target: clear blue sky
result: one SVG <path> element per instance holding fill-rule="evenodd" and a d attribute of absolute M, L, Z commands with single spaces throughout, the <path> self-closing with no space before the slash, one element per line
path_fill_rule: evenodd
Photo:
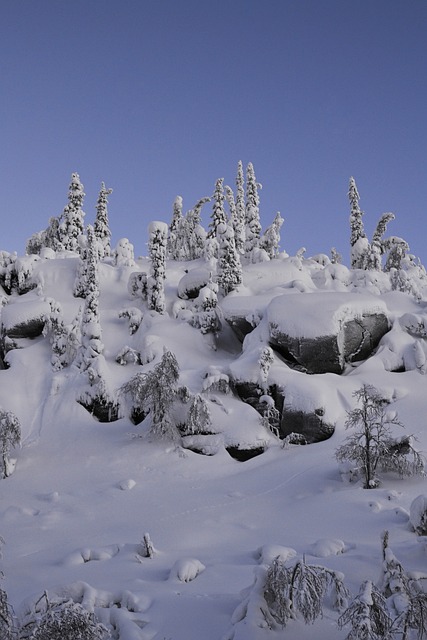
<path fill-rule="evenodd" d="M 0 181 L 1 249 L 23 253 L 28 236 L 46 227 L 50 216 L 60 214 L 66 202 L 71 173 L 77 170 L 85 187 L 86 222 L 93 222 L 97 195 L 102 180 L 115 191 L 110 197 L 109 213 L 114 242 L 128 236 L 138 255 L 146 254 L 147 226 L 151 220 L 170 221 L 174 196 L 182 194 L 186 211 L 201 197 L 212 193 L 217 177 L 234 186 L 237 161 L 253 162 L 261 190 L 261 221 L 266 227 L 279 209 L 284 219 L 281 247 L 292 254 L 305 245 L 309 256 L 335 246 L 349 263 L 347 180 L 354 174 L 360 194 L 365 226 L 370 235 L 381 213 L 391 210 L 397 215 L 388 232 L 405 237 L 414 253 L 427 263 L 426 231 L 427 223 L 427 0 L 72 0 L 0 0 Z"/>

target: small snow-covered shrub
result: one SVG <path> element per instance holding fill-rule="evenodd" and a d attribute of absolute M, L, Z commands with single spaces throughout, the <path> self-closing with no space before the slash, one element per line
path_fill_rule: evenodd
<path fill-rule="evenodd" d="M 191 558 L 184 558 L 177 561 L 173 566 L 170 573 L 170 578 L 172 579 L 176 578 L 182 582 L 189 582 L 195 579 L 206 567 L 199 560 Z"/>
<path fill-rule="evenodd" d="M 334 607 L 339 610 L 343 609 L 346 604 L 349 593 L 343 582 L 343 575 L 339 573 L 319 565 L 307 565 L 304 560 L 296 562 L 293 566 L 286 566 L 281 559 L 277 556 L 268 569 L 264 589 L 264 597 L 268 605 L 271 614 L 278 623 L 285 626 L 289 620 L 301 615 L 305 623 L 312 623 L 322 615 L 324 598 L 329 592 L 334 591 L 335 599 Z"/>
<path fill-rule="evenodd" d="M 137 298 L 146 299 L 147 293 L 147 274 L 144 272 L 134 272 L 130 274 L 128 282 L 128 292 L 132 298 Z"/>
<path fill-rule="evenodd" d="M 46 604 L 45 611 L 40 615 L 35 614 L 34 619 L 27 624 L 21 637 L 30 640 L 104 640 L 110 637 L 108 630 L 98 621 L 93 613 L 87 611 L 81 604 L 68 600 L 49 602 L 45 592 Z"/>
<path fill-rule="evenodd" d="M 138 329 L 142 321 L 143 317 L 142 311 L 136 307 L 132 307 L 123 310 L 119 312 L 119 318 L 124 318 L 128 320 L 129 326 L 129 332 L 132 336 Z"/>
<path fill-rule="evenodd" d="M 132 267 L 135 265 L 134 256 L 134 248 L 132 243 L 126 238 L 121 238 L 118 242 L 114 251 L 114 260 L 115 266 L 121 266 Z"/>
<path fill-rule="evenodd" d="M 418 535 L 423 536 L 427 535 L 427 496 L 422 494 L 416 497 L 412 502 L 410 506 L 410 522 L 415 531 Z"/>
<path fill-rule="evenodd" d="M 1 471 L 3 479 L 10 476 L 13 471 L 13 466 L 10 459 L 9 460 L 10 449 L 19 445 L 21 441 L 21 430 L 20 423 L 16 415 L 9 411 L 7 412 L 0 409 L 0 455 L 2 468 Z"/>

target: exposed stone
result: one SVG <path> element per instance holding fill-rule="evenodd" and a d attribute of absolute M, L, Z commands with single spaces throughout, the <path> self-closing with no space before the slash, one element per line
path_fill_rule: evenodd
<path fill-rule="evenodd" d="M 211 275 L 209 270 L 205 268 L 198 268 L 196 269 L 192 269 L 182 277 L 178 284 L 178 296 L 183 299 L 195 299 L 199 294 L 200 290 L 208 284 Z"/>
<path fill-rule="evenodd" d="M 266 309 L 271 343 L 291 365 L 301 367 L 308 373 L 342 373 L 345 364 L 365 359 L 370 356 L 384 334 L 389 330 L 388 311 L 384 301 L 376 296 L 350 293 L 316 292 L 308 295 L 286 294 L 273 298 Z"/>
<path fill-rule="evenodd" d="M 98 398 L 94 398 L 90 403 L 86 403 L 80 400 L 78 402 L 92 415 L 97 418 L 99 422 L 107 423 L 116 421 L 119 417 L 119 409 L 118 405 L 111 402 L 106 402 Z"/>
<path fill-rule="evenodd" d="M 281 434 L 283 438 L 293 433 L 299 434 L 304 437 L 307 444 L 324 441 L 332 436 L 335 429 L 334 425 L 330 425 L 323 420 L 324 411 L 321 407 L 313 412 L 307 413 L 290 408 L 285 405 L 282 411 L 282 416 L 280 428 Z"/>

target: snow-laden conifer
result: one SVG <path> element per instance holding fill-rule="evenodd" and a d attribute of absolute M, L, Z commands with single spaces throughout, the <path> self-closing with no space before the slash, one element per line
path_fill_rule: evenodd
<path fill-rule="evenodd" d="M 219 330 L 221 326 L 218 309 L 218 299 L 217 295 L 218 291 L 218 284 L 214 282 L 211 274 L 208 282 L 206 286 L 201 288 L 197 297 L 194 301 L 192 309 L 193 314 L 192 323 L 196 328 L 199 328 L 202 334 L 216 334 Z"/>
<path fill-rule="evenodd" d="M 113 253 L 114 257 L 114 262 L 115 266 L 124 267 L 132 267 L 135 265 L 134 254 L 134 247 L 132 243 L 126 238 L 121 238 L 118 242 L 115 248 Z"/>
<path fill-rule="evenodd" d="M 200 394 L 196 394 L 192 399 L 187 418 L 184 430 L 182 431 L 183 435 L 195 435 L 212 433 L 212 420 L 208 405 L 204 397 Z"/>
<path fill-rule="evenodd" d="M 165 269 L 168 228 L 166 223 L 160 222 L 152 222 L 149 226 L 149 256 L 151 260 L 150 270 L 150 274 L 147 281 L 147 296 L 148 308 L 162 314 L 165 310 L 164 281 L 166 277 L 166 267 Z"/>
<path fill-rule="evenodd" d="M 96 238 L 102 247 L 103 249 L 103 253 L 102 257 L 111 255 L 111 233 L 109 225 L 108 210 L 108 196 L 114 191 L 110 188 L 106 188 L 104 182 L 102 182 L 98 197 L 96 208 L 96 216 L 94 224 L 94 233 Z"/>
<path fill-rule="evenodd" d="M 389 212 L 382 215 L 373 234 L 367 261 L 367 268 L 370 269 L 380 271 L 382 268 L 382 257 L 386 250 L 386 244 L 384 240 L 384 236 L 389 222 L 395 219 L 395 215 Z"/>
<path fill-rule="evenodd" d="M 280 242 L 280 230 L 282 226 L 284 221 L 279 212 L 278 211 L 271 225 L 269 225 L 262 236 L 260 240 L 260 247 L 265 250 L 270 259 L 276 258 L 279 252 Z"/>
<path fill-rule="evenodd" d="M 258 191 L 261 186 L 257 181 L 252 163 L 248 163 L 246 173 L 246 191 L 245 214 L 245 257 L 251 262 L 257 259 L 255 250 L 259 247 L 261 228 L 259 206 L 260 201 Z"/>
<path fill-rule="evenodd" d="M 183 206 L 183 200 L 181 196 L 177 195 L 174 201 L 172 219 L 169 226 L 167 244 L 167 254 L 170 259 L 179 260 L 178 249 L 179 249 L 178 242 L 179 233 L 182 226 L 183 220 L 182 210 Z"/>
<path fill-rule="evenodd" d="M 365 269 L 367 265 L 367 259 L 369 254 L 370 248 L 369 242 L 366 236 L 362 219 L 363 213 L 359 206 L 359 201 L 360 197 L 356 185 L 355 179 L 351 176 L 349 183 L 349 188 L 348 195 L 350 203 L 350 225 L 351 235 L 350 239 L 351 251 L 351 267 L 354 269 Z"/>
<path fill-rule="evenodd" d="M 133 415 L 140 414 L 144 417 L 149 416 L 150 422 L 149 435 L 154 439 L 170 440 L 176 443 L 181 439 L 173 418 L 173 407 L 178 395 L 179 366 L 174 354 L 165 349 L 160 362 L 150 371 L 146 373 L 138 373 L 121 387 L 121 395 L 130 401 Z"/>
<path fill-rule="evenodd" d="M 226 295 L 237 288 L 242 283 L 242 268 L 239 256 L 235 246 L 234 236 L 234 232 L 231 224 L 224 222 L 217 226 L 218 253 L 217 272 L 217 281 L 220 288 L 224 295 Z"/>
<path fill-rule="evenodd" d="M 84 226 L 84 218 L 85 214 L 82 208 L 85 194 L 83 185 L 78 174 L 73 172 L 71 179 L 68 195 L 68 203 L 64 208 L 58 230 L 59 240 L 65 250 L 80 252 L 79 241 L 79 237 L 83 234 Z"/>
<path fill-rule="evenodd" d="M 239 253 L 244 253 L 245 247 L 245 196 L 244 175 L 243 164 L 241 160 L 238 163 L 236 178 L 236 196 L 235 200 L 236 210 L 236 222 L 235 235 L 236 247 Z"/>
<path fill-rule="evenodd" d="M 227 223 L 227 216 L 224 207 L 224 202 L 225 198 L 223 185 L 224 179 L 219 177 L 216 182 L 214 192 L 212 198 L 213 204 L 209 228 L 208 237 L 217 237 L 217 229 L 220 224 Z"/>
<path fill-rule="evenodd" d="M 226 185 L 225 190 L 226 199 L 228 203 L 230 212 L 230 222 L 234 232 L 234 236 L 237 254 L 244 254 L 244 219 L 239 215 L 233 191 L 230 186 Z"/>

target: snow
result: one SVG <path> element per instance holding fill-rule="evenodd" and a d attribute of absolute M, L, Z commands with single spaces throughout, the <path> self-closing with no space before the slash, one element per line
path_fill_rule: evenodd
<path fill-rule="evenodd" d="M 427 451 L 425 378 L 420 371 L 421 353 L 414 350 L 426 327 L 426 297 L 418 305 L 409 294 L 398 292 L 370 295 L 362 289 L 342 291 L 345 267 L 280 255 L 277 259 L 244 267 L 242 287 L 219 303 L 226 316 L 235 311 L 258 319 L 242 347 L 225 322 L 215 348 L 182 316 L 169 315 L 178 299 L 178 285 L 189 263 L 166 263 L 166 314 L 148 312 L 139 298 L 131 298 L 127 289 L 129 275 L 137 269 L 147 270 L 147 260 L 138 260 L 135 268 L 128 241 L 122 242 L 118 266 L 106 261 L 100 264 L 100 311 L 108 387 L 115 390 L 139 371 L 147 372 L 159 362 L 165 347 L 176 355 L 180 368 L 180 385 L 187 385 L 191 393 L 205 393 L 215 433 L 185 441 L 205 448 L 205 456 L 167 442 L 149 442 L 144 436 L 144 425 L 135 426 L 126 415 L 114 423 L 100 423 L 75 401 L 82 388 L 81 375 L 71 367 L 53 373 L 50 363 L 51 351 L 48 339 L 40 336 L 7 353 L 9 368 L 0 371 L 0 406 L 18 415 L 22 431 L 22 447 L 12 452 L 17 464 L 11 477 L 0 481 L 0 534 L 5 540 L 1 565 L 5 578 L 2 584 L 18 616 L 24 617 L 44 591 L 72 598 L 94 612 L 105 625 L 115 628 L 117 640 L 215 640 L 228 637 L 237 640 L 265 640 L 288 636 L 297 639 L 336 640 L 345 634 L 336 627 L 337 612 L 328 606 L 325 618 L 305 627 L 301 620 L 292 621 L 286 631 L 269 630 L 259 611 L 261 580 L 253 582 L 276 556 L 291 563 L 300 558 L 342 573 L 349 589 L 356 595 L 363 580 L 377 581 L 382 565 L 381 534 L 387 528 L 393 550 L 408 571 L 427 573 L 427 554 L 410 522 L 420 518 L 421 509 L 412 502 L 424 491 L 425 480 L 416 477 L 402 480 L 392 474 L 384 475 L 381 487 L 367 491 L 342 472 L 333 454 L 345 437 L 346 412 L 355 407 L 353 393 L 364 383 L 375 385 L 389 400 L 409 433 L 416 435 L 418 449 Z M 231 387 L 228 394 L 217 389 L 232 376 L 255 383 L 260 350 L 268 340 L 268 322 L 286 322 L 286 330 L 306 337 L 335 331 L 349 316 L 385 312 L 393 326 L 369 360 L 346 369 L 343 375 L 306 375 L 287 366 L 277 354 L 269 371 L 269 382 L 285 390 L 286 401 L 302 410 L 325 409 L 325 418 L 337 427 L 331 439 L 313 445 L 284 447 L 262 424 L 254 408 L 241 402 Z M 34 268 L 42 290 L 7 297 L 8 303 L 0 313 L 5 329 L 42 315 L 49 307 L 46 296 L 60 301 L 66 323 L 75 318 L 82 301 L 71 296 L 78 259 L 71 255 L 38 261 Z M 265 448 L 264 453 L 243 463 L 231 458 L 226 447 Z M 142 311 L 141 325 L 132 336 L 119 312 L 132 306 Z M 125 344 L 141 353 L 143 364 L 119 364 L 114 360 Z M 157 553 L 150 559 L 139 554 L 144 533 L 148 531 Z M 395 372 L 409 357 L 413 352 L 413 370 Z"/>

